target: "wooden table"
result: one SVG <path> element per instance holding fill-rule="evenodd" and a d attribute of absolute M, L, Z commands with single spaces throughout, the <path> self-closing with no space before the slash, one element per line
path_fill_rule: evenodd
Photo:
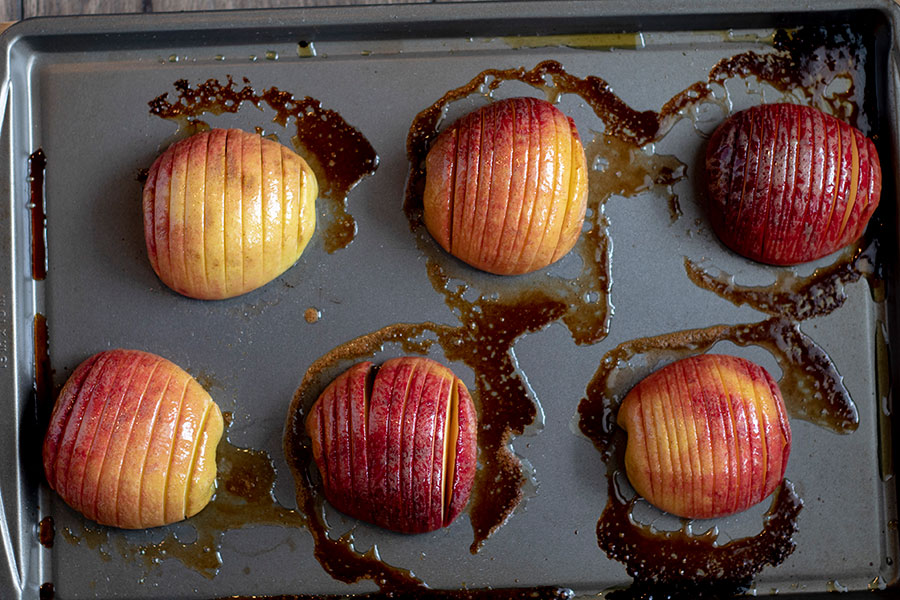
<path fill-rule="evenodd" d="M 332 6 L 362 4 L 380 4 L 419 3 L 431 1 L 445 2 L 454 0 L 0 0 L 0 22 L 4 21 L 8 22 L 36 16 L 120 13 L 138 13 L 253 8 L 297 7 L 310 6 Z"/>

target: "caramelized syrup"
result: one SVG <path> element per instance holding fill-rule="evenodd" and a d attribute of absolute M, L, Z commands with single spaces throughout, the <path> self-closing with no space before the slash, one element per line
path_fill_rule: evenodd
<path fill-rule="evenodd" d="M 40 281 L 45 279 L 47 274 L 47 249 L 46 228 L 47 224 L 46 205 L 44 190 L 44 179 L 47 161 L 44 151 L 40 148 L 29 156 L 28 163 L 29 202 L 28 206 L 30 214 L 31 228 L 32 262 L 32 276 L 34 280 Z"/>
<path fill-rule="evenodd" d="M 273 495 L 276 476 L 274 465 L 266 452 L 236 447 L 223 438 L 217 449 L 217 488 L 213 499 L 203 510 L 186 521 L 196 533 L 192 541 L 183 541 L 173 532 L 168 532 L 162 540 L 154 543 L 140 543 L 127 532 L 117 531 L 115 537 L 110 535 L 115 530 L 97 525 L 85 523 L 80 534 L 64 529 L 64 536 L 72 543 L 84 542 L 93 548 L 98 548 L 106 561 L 115 551 L 128 561 L 141 562 L 148 569 L 166 559 L 176 559 L 186 566 L 209 578 L 214 578 L 222 564 L 218 549 L 222 536 L 228 531 L 256 525 L 274 525 L 288 527 L 303 527 L 306 523 L 305 517 L 296 511 L 280 506 Z"/>
<path fill-rule="evenodd" d="M 54 600 L 55 596 L 55 592 L 54 585 L 48 582 L 42 584 L 39 589 L 39 600 Z"/>
<path fill-rule="evenodd" d="M 378 166 L 378 158 L 373 148 L 360 131 L 349 124 L 337 112 L 323 107 L 319 101 L 309 96 L 299 99 L 287 92 L 271 87 L 258 94 L 251 86 L 249 80 L 243 79 L 244 86 L 240 88 L 229 76 L 225 83 L 210 79 L 194 87 L 184 79 L 175 81 L 176 101 L 168 101 L 168 93 L 160 95 L 149 103 L 151 114 L 181 122 L 190 131 L 209 127 L 197 118 L 204 114 L 236 113 L 245 101 L 259 107 L 264 103 L 276 112 L 273 122 L 285 127 L 292 118 L 297 129 L 292 141 L 296 149 L 307 161 L 316 174 L 320 197 L 326 199 L 328 211 L 324 231 L 325 251 L 332 253 L 350 244 L 356 235 L 356 222 L 348 211 L 347 202 L 349 193 L 362 178 L 373 173 Z"/>
<path fill-rule="evenodd" d="M 50 550 L 53 546 L 55 535 L 55 528 L 53 516 L 46 516 L 39 522 L 38 529 L 38 538 L 41 545 Z"/>
<path fill-rule="evenodd" d="M 781 315 L 798 321 L 826 315 L 839 308 L 846 300 L 845 286 L 865 277 L 869 280 L 872 290 L 878 290 L 882 282 L 876 277 L 875 264 L 876 247 L 875 242 L 845 249 L 831 265 L 818 269 L 809 276 L 801 277 L 788 270 L 779 270 L 776 274 L 776 282 L 770 285 L 750 287 L 736 284 L 733 276 L 723 273 L 712 275 L 686 257 L 684 263 L 688 277 L 695 285 L 714 293 L 738 306 L 746 304 L 759 311 L 772 315 Z"/>

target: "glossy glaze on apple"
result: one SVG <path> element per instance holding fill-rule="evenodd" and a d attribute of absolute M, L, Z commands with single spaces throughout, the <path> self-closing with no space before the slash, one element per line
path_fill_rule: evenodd
<path fill-rule="evenodd" d="M 710 221 L 718 237 L 734 251 L 752 260 L 775 265 L 788 265 L 806 262 L 825 256 L 860 238 L 879 201 L 881 188 L 880 162 L 874 144 L 857 129 L 814 108 L 792 104 L 769 104 L 754 107 L 732 115 L 714 133 L 707 146 L 706 161 Z"/>
<path fill-rule="evenodd" d="M 791 447 L 791 432 L 780 390 L 772 378 L 764 369 L 745 359 L 725 355 L 703 354 L 672 363 L 645 378 L 627 394 L 618 412 L 618 422 L 628 433 L 625 461 L 629 481 L 638 493 L 660 509 L 682 517 L 707 519 L 742 511 L 768 497 L 782 481 Z"/>
<path fill-rule="evenodd" d="M 171 146 L 156 159 L 149 171 L 143 194 L 144 233 L 149 258 L 154 271 L 167 286 L 184 295 L 201 299 L 225 299 L 249 292 L 271 281 L 296 262 L 312 236 L 315 226 L 318 185 L 311 169 L 299 155 L 277 142 L 236 129 L 216 129 L 198 133 Z"/>
<path fill-rule="evenodd" d="M 43 446 L 43 459 L 45 474 L 50 485 L 71 507 L 98 523 L 131 529 L 153 527 L 177 522 L 197 513 L 208 503 L 214 491 L 216 471 L 215 451 L 223 430 L 222 414 L 210 396 L 189 374 L 173 363 L 156 355 L 134 350 L 110 350 L 94 355 L 76 368 L 62 389 L 53 410 Z"/>
<path fill-rule="evenodd" d="M 457 517 L 467 503 L 475 474 L 476 458 L 476 420 L 473 403 L 465 386 L 448 368 L 422 356 L 388 360 L 376 371 L 371 362 L 359 363 L 335 379 L 323 392 L 310 410 L 306 426 L 326 497 L 332 505 L 346 514 L 391 530 L 407 533 L 428 532 L 447 525 Z"/>
<path fill-rule="evenodd" d="M 337 112 L 322 106 L 321 102 L 311 96 L 299 97 L 275 86 L 256 91 L 246 77 L 242 78 L 242 86 L 238 85 L 230 75 L 223 81 L 212 78 L 195 85 L 182 78 L 174 82 L 175 98 L 170 98 L 167 92 L 148 102 L 151 114 L 174 121 L 186 130 L 192 132 L 202 131 L 210 127 L 199 118 L 207 114 L 235 113 L 248 102 L 259 108 L 266 106 L 276 112 L 271 121 L 285 128 L 291 122 L 295 126 L 291 140 L 294 147 L 309 164 L 316 176 L 320 195 L 319 202 L 324 211 L 322 223 L 317 226 L 321 234 L 326 252 L 331 253 L 346 247 L 354 240 L 358 225 L 348 209 L 348 194 L 361 179 L 375 172 L 380 161 L 373 147 L 357 128 L 353 127 Z"/>
<path fill-rule="evenodd" d="M 584 151 L 574 122 L 549 102 L 527 97 L 496 101 L 459 119 L 439 135 L 426 158 L 426 178 L 424 194 L 424 223 L 431 234 L 445 250 L 472 266 L 491 273 L 507 275 L 532 272 L 554 263 L 571 250 L 580 235 L 587 203 L 587 171 Z"/>

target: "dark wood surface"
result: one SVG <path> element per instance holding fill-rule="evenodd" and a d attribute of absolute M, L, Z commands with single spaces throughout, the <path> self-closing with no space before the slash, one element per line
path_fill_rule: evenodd
<path fill-rule="evenodd" d="M 246 8 L 325 6 L 332 6 L 360 4 L 388 4 L 453 0 L 0 0 L 0 22 L 7 22 L 35 16 L 124 13 L 161 12 L 233 9 Z"/>

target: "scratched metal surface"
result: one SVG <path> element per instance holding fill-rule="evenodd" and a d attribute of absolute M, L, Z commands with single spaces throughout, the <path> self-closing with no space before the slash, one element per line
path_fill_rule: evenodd
<path fill-rule="evenodd" d="M 121 548 L 159 540 L 163 532 L 112 533 L 100 547 L 67 541 L 66 530 L 84 538 L 85 522 L 45 488 L 36 454 L 41 433 L 34 422 L 32 319 L 37 312 L 47 316 L 54 383 L 58 386 L 81 360 L 102 349 L 125 346 L 151 350 L 204 377 L 220 407 L 235 414 L 229 437 L 232 444 L 269 451 L 278 471 L 276 498 L 294 508 L 293 485 L 280 448 L 286 408 L 309 363 L 340 343 L 395 322 L 454 321 L 426 277 L 425 263 L 401 210 L 408 167 L 404 148 L 409 124 L 420 110 L 487 67 L 532 67 L 543 59 L 558 59 L 571 74 L 602 76 L 632 108 L 657 110 L 673 95 L 706 75 L 717 60 L 748 50 L 768 51 L 754 36 L 723 36 L 727 29 L 759 31 L 837 19 L 878 23 L 876 47 L 863 59 L 876 77 L 865 80 L 896 157 L 895 45 L 897 8 L 886 2 L 818 4 L 820 14 L 804 13 L 800 2 L 762 2 L 752 8 L 726 2 L 714 10 L 683 2 L 650 2 L 638 10 L 626 3 L 522 3 L 511 17 L 509 5 L 386 7 L 33 21 L 14 26 L 2 38 L 7 59 L 0 99 L 3 110 L 0 180 L 3 198 L 0 247 L 0 400 L 9 418 L 0 423 L 0 489 L 4 569 L 0 577 L 0 597 L 35 597 L 38 585 L 52 581 L 58 598 L 202 598 L 230 595 L 371 591 L 371 582 L 349 587 L 333 580 L 317 565 L 306 530 L 259 526 L 226 533 L 218 548 L 224 565 L 210 579 L 172 559 L 149 567 L 124 555 Z M 536 490 L 476 556 L 467 551 L 473 537 L 465 515 L 447 530 L 424 536 L 396 536 L 329 514 L 338 533 L 353 527 L 360 549 L 376 544 L 386 562 L 409 569 L 435 588 L 564 585 L 583 595 L 628 583 L 624 567 L 598 550 L 594 530 L 606 496 L 605 470 L 592 446 L 572 425 L 578 401 L 605 351 L 635 337 L 715 324 L 759 321 L 763 314 L 728 303 L 692 285 L 684 276 L 683 257 L 705 258 L 751 282 L 772 276 L 729 255 L 706 227 L 698 203 L 696 159 L 704 142 L 685 118 L 657 148 L 686 162 L 689 176 L 675 186 L 685 214 L 672 225 L 665 199 L 650 194 L 606 205 L 613 245 L 613 315 L 611 335 L 598 344 L 578 348 L 558 323 L 518 341 L 515 355 L 541 403 L 544 422 L 512 445 L 533 466 Z M 318 232 L 300 261 L 278 280 L 246 296 L 213 304 L 190 300 L 170 292 L 154 277 L 143 248 L 137 175 L 176 135 L 176 125 L 148 114 L 147 102 L 183 78 L 193 83 L 228 75 L 318 99 L 362 131 L 381 157 L 379 168 L 350 193 L 351 211 L 359 223 L 359 234 L 349 248 L 327 255 Z M 757 580 L 757 594 L 859 590 L 896 579 L 896 483 L 879 472 L 884 414 L 876 390 L 876 331 L 893 311 L 873 301 L 865 282 L 849 285 L 847 305 L 828 317 L 804 323 L 805 330 L 835 361 L 860 411 L 860 430 L 844 437 L 795 419 L 793 451 L 787 474 L 804 500 L 794 552 L 779 568 L 764 570 Z M 31 281 L 25 178 L 28 155 L 39 147 L 46 151 L 49 271 L 45 282 Z M 602 33 L 644 31 L 642 47 L 629 49 L 513 48 L 499 38 L 515 34 Z M 270 122 L 271 115 L 246 106 L 235 116 L 207 118 L 215 126 L 263 127 L 288 141 L 289 133 Z M 576 98 L 562 104 L 587 140 L 601 125 Z M 57 535 L 52 551 L 39 545 L 33 528 L 45 514 L 55 517 Z M 726 350 L 755 360 L 777 373 L 773 358 L 760 350 L 731 347 Z M 752 529 L 758 513 L 725 519 L 721 531 Z M 894 199 L 893 157 L 883 157 L 886 205 Z M 315 39 L 316 59 L 297 57 L 297 40 Z M 302 316 L 310 306 L 322 311 L 321 321 L 309 325 Z M 525 92 L 512 84 L 502 94 Z M 472 373 L 456 366 L 469 384 Z M 279 59 L 262 59 L 272 49 Z"/>

